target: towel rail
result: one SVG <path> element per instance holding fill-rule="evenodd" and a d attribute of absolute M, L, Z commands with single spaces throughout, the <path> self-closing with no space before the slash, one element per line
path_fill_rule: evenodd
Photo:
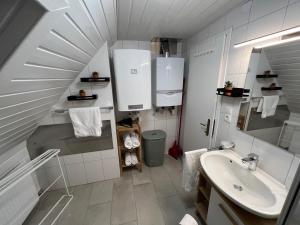
<path fill-rule="evenodd" d="M 67 112 L 70 110 L 68 109 L 54 109 L 53 112 L 58 113 L 62 113 Z M 106 107 L 99 107 L 102 111 L 102 109 L 105 110 L 113 110 L 113 106 L 108 106 Z"/>

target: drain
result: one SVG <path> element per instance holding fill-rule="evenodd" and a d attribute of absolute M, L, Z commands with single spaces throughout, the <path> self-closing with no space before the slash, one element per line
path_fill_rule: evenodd
<path fill-rule="evenodd" d="M 239 185 L 235 184 L 233 184 L 233 186 L 236 190 L 243 191 L 243 187 Z"/>

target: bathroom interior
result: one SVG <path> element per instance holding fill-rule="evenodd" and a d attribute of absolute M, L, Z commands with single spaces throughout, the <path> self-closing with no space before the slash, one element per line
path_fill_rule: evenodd
<path fill-rule="evenodd" d="M 300 225 L 300 0 L 66 0 L 1 0 L 0 6 L 0 225 L 229 225 Z"/>

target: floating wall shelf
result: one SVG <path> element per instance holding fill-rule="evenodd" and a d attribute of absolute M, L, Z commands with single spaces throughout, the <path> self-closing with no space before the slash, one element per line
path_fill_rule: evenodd
<path fill-rule="evenodd" d="M 224 88 L 219 88 L 218 87 L 216 95 L 217 94 L 218 95 L 230 97 L 249 97 L 249 95 L 245 94 L 250 92 L 250 90 L 249 89 L 239 88 L 234 88 L 231 90 L 227 90 Z"/>
<path fill-rule="evenodd" d="M 275 78 L 279 76 L 276 74 L 270 74 L 268 75 L 256 75 L 256 78 Z"/>
<path fill-rule="evenodd" d="M 89 82 L 102 83 L 106 83 L 110 82 L 110 77 L 100 77 L 102 78 L 98 77 L 100 78 L 87 77 L 83 77 L 79 79 L 82 81 L 80 82 Z"/>
<path fill-rule="evenodd" d="M 261 90 L 264 91 L 269 91 L 282 90 L 282 87 L 262 87 Z"/>
<path fill-rule="evenodd" d="M 67 99 L 69 101 L 74 101 L 89 100 L 94 100 L 98 98 L 99 97 L 95 94 L 96 95 L 86 96 L 78 96 L 72 95 L 74 96 L 68 96 Z"/>

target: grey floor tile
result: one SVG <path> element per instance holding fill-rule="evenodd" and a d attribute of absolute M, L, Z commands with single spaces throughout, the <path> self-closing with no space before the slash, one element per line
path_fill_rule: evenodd
<path fill-rule="evenodd" d="M 176 194 L 176 191 L 174 185 L 173 185 L 169 176 L 164 168 L 165 167 L 152 167 L 150 168 L 151 178 L 155 187 L 156 192 L 159 198 L 160 197 L 166 197 L 171 196 Z"/>
<path fill-rule="evenodd" d="M 141 172 L 137 170 L 133 170 L 132 173 L 133 181 L 133 185 L 138 185 L 142 184 L 149 183 L 151 182 L 151 178 L 149 169 L 148 167 L 144 165 L 142 171 L 143 172 Z"/>
<path fill-rule="evenodd" d="M 111 213 L 111 203 L 105 203 L 101 204 L 89 206 L 85 217 L 84 225 L 110 225 Z"/>
<path fill-rule="evenodd" d="M 84 225 L 84 221 L 86 213 L 92 187 L 92 186 L 93 185 L 89 184 L 87 185 L 83 185 L 74 187 L 72 193 L 74 197 L 70 204 L 66 209 L 62 215 L 58 220 L 56 224 L 59 225 Z"/>
<path fill-rule="evenodd" d="M 93 205 L 112 201 L 113 187 L 113 180 L 106 180 L 108 181 L 97 182 L 92 184 L 92 191 L 90 196 L 89 205 Z"/>
<path fill-rule="evenodd" d="M 137 222 L 135 221 L 131 221 L 133 222 L 129 222 L 121 225 L 137 225 Z"/>
<path fill-rule="evenodd" d="M 138 225 L 165 225 L 163 217 L 156 194 L 154 189 L 153 184 L 149 183 L 145 184 L 134 186 L 134 193 L 136 202 L 138 221 Z"/>
<path fill-rule="evenodd" d="M 159 199 L 159 200 L 164 217 L 165 223 L 167 225 L 173 225 L 178 224 L 186 213 L 187 211 L 184 205 L 184 202 L 176 195 L 173 196 Z"/>
<path fill-rule="evenodd" d="M 133 192 L 133 188 L 132 181 L 128 180 L 116 180 L 114 183 L 113 191 L 112 212 L 112 219 L 111 221 L 112 225 L 119 225 L 128 222 L 136 220 L 136 210 Z"/>

